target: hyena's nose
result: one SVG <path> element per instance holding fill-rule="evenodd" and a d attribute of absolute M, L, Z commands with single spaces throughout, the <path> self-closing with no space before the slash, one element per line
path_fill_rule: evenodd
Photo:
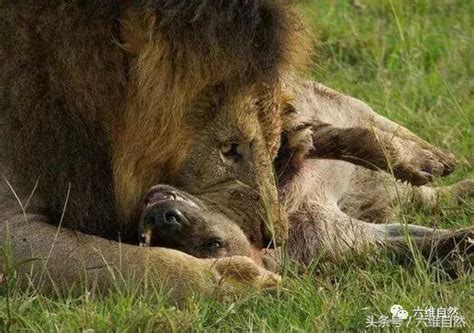
<path fill-rule="evenodd" d="M 151 209 L 145 214 L 144 219 L 144 224 L 152 228 L 156 228 L 163 231 L 177 231 L 181 229 L 183 225 L 187 220 L 185 216 L 178 208 L 172 207 L 165 207 L 157 209 Z"/>

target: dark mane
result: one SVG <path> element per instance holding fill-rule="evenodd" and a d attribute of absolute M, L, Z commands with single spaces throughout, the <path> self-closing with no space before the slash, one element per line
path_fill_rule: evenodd
<path fill-rule="evenodd" d="M 239 59 L 248 66 L 249 72 L 256 73 L 260 79 L 273 76 L 281 64 L 287 65 L 291 55 L 299 50 L 306 51 L 304 43 L 294 48 L 294 38 L 299 39 L 297 34 L 305 34 L 299 18 L 285 1 L 258 0 L 254 1 L 242 0 L 219 1 L 213 0 L 195 0 L 187 1 L 165 0 L 163 1 L 154 1 L 158 22 L 158 29 L 162 30 L 177 45 L 184 46 L 199 54 L 207 55 L 210 59 L 217 57 Z"/>

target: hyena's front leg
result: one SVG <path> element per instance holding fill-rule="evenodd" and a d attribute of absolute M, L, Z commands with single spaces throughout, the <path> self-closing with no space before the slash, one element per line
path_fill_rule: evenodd
<path fill-rule="evenodd" d="M 341 159 L 373 169 L 380 169 L 392 172 L 396 178 L 409 182 L 415 185 L 423 185 L 438 176 L 444 176 L 452 172 L 455 164 L 455 160 L 452 154 L 445 153 L 415 135 L 405 128 L 379 115 L 364 103 L 356 99 L 338 93 L 315 82 L 307 81 L 298 81 L 293 85 L 289 85 L 289 89 L 294 93 L 294 98 L 289 102 L 283 120 L 284 127 L 283 136 L 283 150 L 291 151 L 292 156 L 319 158 Z"/>
<path fill-rule="evenodd" d="M 422 148 L 417 142 L 401 138 L 392 133 L 386 132 L 376 128 L 357 127 L 345 128 L 335 127 L 329 124 L 315 123 L 312 127 L 312 137 L 313 145 L 307 155 L 313 158 L 323 158 L 340 159 L 375 170 L 384 170 L 390 172 L 398 179 L 406 181 L 414 185 L 422 185 L 432 181 L 434 177 L 447 175 L 453 170 L 454 164 L 445 159 L 441 159 L 433 151 Z"/>
<path fill-rule="evenodd" d="M 454 169 L 456 161 L 453 154 L 445 152 L 422 139 L 404 127 L 376 113 L 366 104 L 361 101 L 346 95 L 342 100 L 349 105 L 353 116 L 358 120 L 358 127 L 371 129 L 379 142 L 387 146 L 391 153 L 389 154 L 394 170 L 409 175 L 413 175 L 415 179 L 419 177 L 415 174 L 427 174 L 428 178 L 440 176 L 445 176 L 451 173 Z"/>

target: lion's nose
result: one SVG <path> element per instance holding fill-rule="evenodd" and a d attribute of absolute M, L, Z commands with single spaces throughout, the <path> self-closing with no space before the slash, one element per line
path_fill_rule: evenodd
<path fill-rule="evenodd" d="M 187 220 L 184 214 L 177 208 L 162 208 L 154 210 L 153 209 L 146 213 L 144 219 L 145 224 L 159 230 L 165 231 L 177 231 L 181 229 L 183 225 Z"/>

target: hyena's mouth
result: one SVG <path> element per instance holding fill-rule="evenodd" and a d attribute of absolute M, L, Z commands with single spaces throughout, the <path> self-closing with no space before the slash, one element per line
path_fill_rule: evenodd
<path fill-rule="evenodd" d="M 139 228 L 139 242 L 141 246 L 160 246 L 159 241 L 165 234 L 170 237 L 174 237 L 185 229 L 191 226 L 197 215 L 202 214 L 203 209 L 197 199 L 188 194 L 168 185 L 156 185 L 149 190 L 142 202 L 142 207 Z"/>
<path fill-rule="evenodd" d="M 146 195 L 143 202 L 143 210 L 153 206 L 162 204 L 166 202 L 180 201 L 195 207 L 199 209 L 199 205 L 191 198 L 187 194 L 183 193 L 172 187 L 167 185 L 157 185 L 152 187 Z"/>

